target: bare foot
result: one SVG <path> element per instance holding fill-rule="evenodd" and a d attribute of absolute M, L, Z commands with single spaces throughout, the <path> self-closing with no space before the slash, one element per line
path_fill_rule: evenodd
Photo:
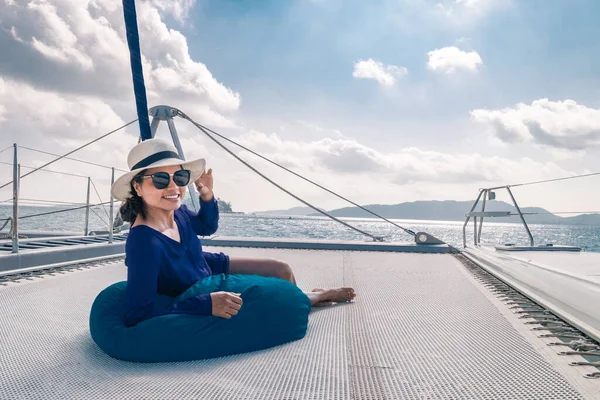
<path fill-rule="evenodd" d="M 356 295 L 353 288 L 347 287 L 343 287 L 341 288 L 335 288 L 323 289 L 321 288 L 313 289 L 313 293 L 319 295 L 314 297 L 313 306 L 318 307 L 331 306 L 334 302 L 338 303 L 343 302 L 348 302 L 354 299 Z"/>
<path fill-rule="evenodd" d="M 317 302 L 312 304 L 313 307 L 326 307 L 331 306 L 335 303 L 331 301 L 319 301 Z"/>

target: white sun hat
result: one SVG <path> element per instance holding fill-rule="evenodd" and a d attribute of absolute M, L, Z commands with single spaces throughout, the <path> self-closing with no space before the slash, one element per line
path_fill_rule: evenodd
<path fill-rule="evenodd" d="M 148 139 L 136 145 L 129 153 L 127 161 L 130 171 L 117 179 L 111 189 L 111 194 L 115 199 L 123 201 L 131 196 L 130 187 L 131 180 L 140 172 L 146 169 L 161 167 L 181 165 L 185 169 L 190 170 L 190 184 L 201 176 L 205 169 L 206 163 L 203 158 L 190 161 L 186 161 L 180 158 L 175 147 L 168 142 L 158 139 Z"/>

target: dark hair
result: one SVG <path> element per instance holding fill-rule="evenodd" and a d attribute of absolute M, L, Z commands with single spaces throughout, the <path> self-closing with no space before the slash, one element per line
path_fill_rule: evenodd
<path fill-rule="evenodd" d="M 143 199 L 139 196 L 135 190 L 134 186 L 134 182 L 141 183 L 143 179 L 142 176 L 145 172 L 145 170 L 139 173 L 131 180 L 130 185 L 131 197 L 127 198 L 122 204 L 119 211 L 122 219 L 127 222 L 134 223 L 138 215 L 145 219 L 146 217 L 146 205 Z"/>

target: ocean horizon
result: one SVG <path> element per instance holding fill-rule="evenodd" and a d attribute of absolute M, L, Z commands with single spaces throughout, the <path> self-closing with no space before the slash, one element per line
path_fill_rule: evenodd
<path fill-rule="evenodd" d="M 222 236 L 302 239 L 372 241 L 369 237 L 365 236 L 326 217 L 308 216 L 257 215 L 251 214 L 221 213 L 219 228 L 216 234 Z M 547 244 L 579 246 L 585 251 L 600 252 L 600 226 L 570 225 L 529 224 L 530 229 L 537 244 Z M 19 223 L 19 231 L 30 231 L 34 230 L 76 232 L 83 234 L 85 222 L 85 208 L 60 213 L 21 219 Z M 390 219 L 396 223 L 415 232 L 424 231 L 456 247 L 462 247 L 463 239 L 462 228 L 465 221 L 446 221 L 399 219 Z M 522 224 L 514 223 L 490 222 L 486 220 L 483 225 L 482 236 L 482 244 L 528 244 L 528 237 Z M 382 220 L 370 218 L 339 218 L 362 230 L 378 236 L 383 236 L 388 242 L 409 242 L 413 239 L 402 230 Z M 107 230 L 108 208 L 94 207 L 90 213 L 89 226 L 90 231 Z M 20 210 L 21 217 L 64 209 L 68 207 L 21 205 Z M 0 220 L 12 216 L 12 205 L 0 205 Z M 467 243 L 471 243 L 473 239 L 473 224 L 469 223 L 466 233 Z"/>

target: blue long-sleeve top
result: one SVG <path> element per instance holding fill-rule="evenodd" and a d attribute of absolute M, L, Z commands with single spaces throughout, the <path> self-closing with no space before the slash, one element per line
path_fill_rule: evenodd
<path fill-rule="evenodd" d="M 213 274 L 228 273 L 229 258 L 221 254 L 226 262 L 216 262 L 208 263 L 204 255 L 212 255 L 214 261 L 214 254 L 202 252 L 202 247 L 197 235 L 204 236 L 212 234 L 217 231 L 219 216 L 217 202 L 214 198 L 210 202 L 201 202 L 200 212 L 196 213 L 189 209 L 183 204 L 174 213 L 174 218 L 179 231 L 181 243 L 146 225 L 139 225 L 130 229 L 126 243 L 127 282 L 125 312 L 126 326 L 132 326 L 151 317 L 168 314 L 181 314 L 212 315 L 212 302 L 210 294 L 203 294 L 178 302 L 173 302 L 166 307 L 157 303 L 157 294 L 173 297 L 177 297 L 197 281 Z"/>

